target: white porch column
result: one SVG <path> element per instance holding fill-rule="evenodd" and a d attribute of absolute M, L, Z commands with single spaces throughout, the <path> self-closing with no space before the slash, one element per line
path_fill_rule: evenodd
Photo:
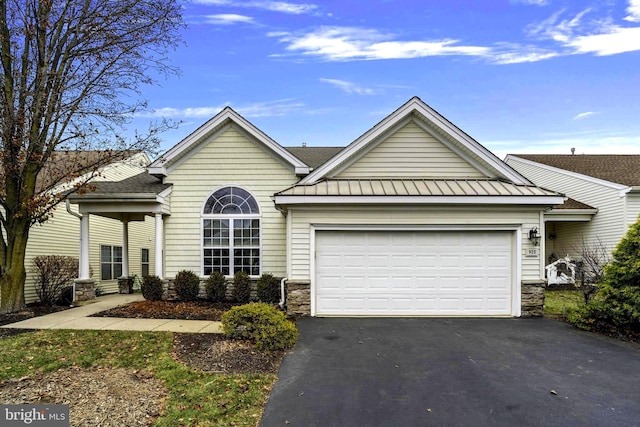
<path fill-rule="evenodd" d="M 90 280 L 89 253 L 90 243 L 89 220 L 89 214 L 87 213 L 81 217 L 80 228 L 80 249 L 79 272 L 79 280 Z"/>
<path fill-rule="evenodd" d="M 163 278 L 163 219 L 162 214 L 157 213 L 155 216 L 155 273 L 159 278 Z"/>
<path fill-rule="evenodd" d="M 122 245 L 123 252 L 122 257 L 123 255 L 122 264 L 122 277 L 129 277 L 129 242 L 128 223 L 128 219 L 124 219 L 122 222 L 123 226 Z"/>

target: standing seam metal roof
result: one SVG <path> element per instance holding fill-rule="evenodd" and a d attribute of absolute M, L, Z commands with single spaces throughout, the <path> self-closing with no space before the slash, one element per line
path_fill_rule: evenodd
<path fill-rule="evenodd" d="M 327 179 L 311 185 L 297 185 L 275 194 L 279 196 L 561 196 L 558 193 L 530 185 L 519 185 L 497 180 L 485 179 L 453 179 L 449 180 L 441 179 L 430 180 L 426 179 Z"/>

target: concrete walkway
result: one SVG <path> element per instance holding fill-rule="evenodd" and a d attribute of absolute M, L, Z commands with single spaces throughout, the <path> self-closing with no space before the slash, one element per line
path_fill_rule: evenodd
<path fill-rule="evenodd" d="M 221 322 L 215 321 L 192 320 L 154 319 L 96 317 L 87 317 L 92 315 L 115 307 L 144 299 L 141 294 L 113 294 L 99 297 L 93 302 L 78 307 L 1 326 L 1 328 L 30 329 L 57 329 L 102 330 L 151 331 L 165 331 L 187 333 L 222 333 Z"/>

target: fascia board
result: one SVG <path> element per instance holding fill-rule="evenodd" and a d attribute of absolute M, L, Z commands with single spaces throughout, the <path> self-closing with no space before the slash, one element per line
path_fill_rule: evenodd
<path fill-rule="evenodd" d="M 559 173 L 589 182 L 622 191 L 625 191 L 631 188 L 631 187 L 613 182 L 574 172 L 537 162 L 522 158 L 515 155 L 507 155 L 504 162 L 515 161 L 542 169 Z"/>
<path fill-rule="evenodd" d="M 525 196 L 430 196 L 423 197 L 417 196 L 313 196 L 281 196 L 275 195 L 275 205 L 329 204 L 341 204 L 345 205 L 352 204 L 415 204 L 419 205 L 436 204 L 467 204 L 471 205 L 476 204 L 487 205 L 491 204 L 508 205 L 539 205 L 552 206 L 564 203 L 564 197 L 552 196 L 539 196 L 535 197 Z"/>
<path fill-rule="evenodd" d="M 96 202 L 101 203 L 124 201 L 128 202 L 133 201 L 155 201 L 159 195 L 155 193 L 121 193 L 99 194 L 92 194 L 90 193 L 86 195 L 79 195 L 75 194 L 69 197 L 70 202 L 75 204 L 78 203 Z"/>

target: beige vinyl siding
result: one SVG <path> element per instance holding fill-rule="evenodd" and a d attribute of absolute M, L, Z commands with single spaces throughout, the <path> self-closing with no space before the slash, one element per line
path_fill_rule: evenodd
<path fill-rule="evenodd" d="M 173 183 L 171 199 L 171 216 L 165 218 L 165 277 L 174 277 L 179 270 L 187 269 L 202 275 L 202 258 L 201 213 L 204 202 L 215 190 L 223 186 L 233 185 L 241 187 L 250 192 L 258 201 L 261 213 L 262 272 L 281 276 L 285 274 L 286 256 L 285 217 L 275 209 L 271 196 L 297 182 L 296 174 L 233 125 L 228 127 L 218 135 L 202 142 L 198 151 L 170 170 L 165 182 Z"/>
<path fill-rule="evenodd" d="M 381 142 L 348 167 L 337 174 L 337 178 L 438 178 L 484 178 L 484 175 L 433 136 L 428 133 L 414 122 L 411 121 Z"/>
<path fill-rule="evenodd" d="M 25 285 L 25 298 L 27 303 L 38 300 L 34 285 L 35 278 L 31 270 L 34 257 L 42 255 L 58 255 L 79 257 L 80 223 L 79 219 L 69 214 L 64 206 L 57 206 L 53 216 L 46 223 L 32 227 L 28 241 L 25 266 L 27 270 L 27 277 Z M 93 274 L 92 278 L 101 289 L 108 293 L 117 292 L 117 280 L 100 282 L 100 244 L 122 246 L 122 223 L 116 220 L 90 215 L 90 264 Z M 154 275 L 154 219 L 148 216 L 145 222 L 129 222 L 129 274 L 141 275 L 141 248 L 148 248 L 150 252 L 150 273 Z"/>
<path fill-rule="evenodd" d="M 30 230 L 25 259 L 27 274 L 25 285 L 25 297 L 27 304 L 38 300 L 34 286 L 35 278 L 31 270 L 34 257 L 42 255 L 60 255 L 79 258 L 80 220 L 66 211 L 66 206 L 62 204 L 57 206 L 52 216 L 45 223 L 34 225 Z M 100 283 L 100 244 L 106 244 L 122 246 L 122 226 L 121 221 L 90 215 L 90 265 L 93 273 L 92 277 L 104 292 L 114 292 L 118 290 L 116 280 Z M 150 249 L 150 273 L 154 275 L 154 241 L 155 231 L 153 218 L 148 217 L 144 222 L 130 222 L 129 227 L 129 273 L 139 275 L 141 271 L 140 262 L 141 253 L 140 249 L 144 247 Z M 149 158 L 142 152 L 126 160 L 104 167 L 100 175 L 94 181 L 119 180 L 144 172 Z M 72 209 L 78 211 L 76 205 Z"/>
<path fill-rule="evenodd" d="M 585 203 L 598 209 L 592 220 L 588 222 L 566 223 L 556 223 L 556 240 L 554 244 L 557 255 L 563 256 L 565 252 L 573 256 L 577 255 L 575 248 L 580 246 L 583 240 L 588 243 L 599 239 L 610 249 L 614 248 L 626 231 L 625 202 L 620 190 L 565 174 L 521 162 L 511 158 L 508 164 L 529 179 L 538 186 L 555 190 L 581 202 Z"/>
<path fill-rule="evenodd" d="M 391 227 L 401 225 L 416 226 L 431 225 L 468 226 L 472 225 L 481 226 L 491 225 L 502 226 L 522 226 L 522 244 L 523 250 L 531 245 L 527 237 L 529 230 L 533 227 L 540 227 L 540 211 L 535 208 L 483 207 L 418 207 L 404 206 L 338 207 L 317 207 L 290 208 L 292 228 L 291 239 L 291 270 L 289 274 L 290 280 L 310 281 L 310 247 L 311 225 L 331 225 L 387 226 Z M 522 256 L 522 280 L 538 280 L 541 276 L 540 258 Z"/>

